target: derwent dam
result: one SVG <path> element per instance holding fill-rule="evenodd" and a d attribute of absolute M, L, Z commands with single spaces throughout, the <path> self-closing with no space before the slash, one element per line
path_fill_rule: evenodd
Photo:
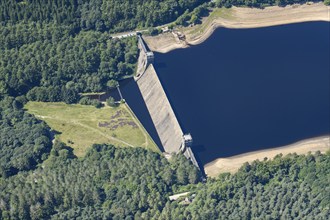
<path fill-rule="evenodd" d="M 187 158 L 191 160 L 194 165 L 199 168 L 199 166 L 190 147 L 192 143 L 192 138 L 190 134 L 184 134 L 181 128 L 169 101 L 158 77 L 155 69 L 153 65 L 154 57 L 153 53 L 148 50 L 141 36 L 138 35 L 140 54 L 138 62 L 137 74 L 135 79 L 142 95 L 163 147 L 166 153 L 178 153 L 182 152 Z"/>
<path fill-rule="evenodd" d="M 172 109 L 168 100 L 154 68 L 151 63 L 147 68 L 143 75 L 137 81 L 138 86 L 141 92 L 158 134 L 165 151 L 169 153 L 178 153 L 182 142 L 182 137 L 183 133 Z"/>

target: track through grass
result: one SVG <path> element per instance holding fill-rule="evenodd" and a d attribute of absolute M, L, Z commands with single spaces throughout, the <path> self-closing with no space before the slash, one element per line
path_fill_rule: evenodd
<path fill-rule="evenodd" d="M 74 153 L 79 157 L 84 156 L 88 147 L 95 143 L 108 143 L 116 146 L 131 147 L 138 146 L 147 148 L 155 151 L 159 151 L 156 145 L 138 120 L 125 103 L 115 108 L 109 107 L 108 106 L 98 109 L 93 106 L 79 105 L 80 104 L 70 105 L 63 103 L 61 103 L 28 102 L 25 106 L 28 112 L 34 115 L 38 118 L 45 121 L 56 133 L 55 138 L 65 143 L 74 149 Z"/>

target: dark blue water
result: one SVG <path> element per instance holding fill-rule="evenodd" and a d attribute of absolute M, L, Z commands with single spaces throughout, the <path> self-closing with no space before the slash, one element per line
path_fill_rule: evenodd
<path fill-rule="evenodd" d="M 155 54 L 156 69 L 180 123 L 184 131 L 192 134 L 194 141 L 193 150 L 203 165 L 219 157 L 225 157 L 257 150 L 290 144 L 303 139 L 330 134 L 330 84 L 330 70 L 329 23 L 323 22 L 313 22 L 255 29 L 218 29 L 205 43 L 185 49 L 180 49 L 164 54 Z M 122 88 L 125 98 L 152 136 L 156 139 L 157 135 L 135 83 L 132 81 Z"/>

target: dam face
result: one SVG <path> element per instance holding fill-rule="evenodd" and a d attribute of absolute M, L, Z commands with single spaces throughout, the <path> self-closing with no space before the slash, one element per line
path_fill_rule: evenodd
<path fill-rule="evenodd" d="M 138 62 L 137 73 L 135 80 L 141 93 L 150 115 L 159 137 L 162 145 L 166 153 L 183 153 L 185 157 L 191 161 L 199 170 L 200 168 L 190 147 L 192 143 L 192 138 L 190 134 L 184 134 L 181 128 L 169 101 L 165 92 L 157 75 L 157 73 L 153 65 L 154 57 L 153 52 L 149 51 L 142 38 L 139 34 L 138 37 L 140 53 Z"/>
<path fill-rule="evenodd" d="M 156 72 L 152 64 L 149 64 L 147 68 L 140 78 L 137 79 L 137 83 L 147 107 L 160 139 L 165 151 L 169 153 L 175 153 L 179 152 L 181 146 L 183 133 L 175 115 L 161 84 L 158 77 Z"/>

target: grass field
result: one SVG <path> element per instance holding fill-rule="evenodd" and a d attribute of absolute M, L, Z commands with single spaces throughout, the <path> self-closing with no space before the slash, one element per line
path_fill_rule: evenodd
<path fill-rule="evenodd" d="M 228 19 L 226 20 L 231 20 L 235 19 L 232 13 L 232 9 L 230 7 L 229 9 L 225 8 L 214 8 L 210 13 L 210 15 L 204 18 L 202 24 L 191 26 L 193 27 L 183 27 L 181 31 L 183 31 L 189 36 L 192 38 L 194 38 L 196 34 L 196 36 L 203 34 L 210 26 L 213 21 L 219 18 Z"/>
<path fill-rule="evenodd" d="M 125 103 L 115 108 L 109 107 L 108 106 L 98 109 L 93 106 L 79 105 L 80 104 L 70 105 L 63 103 L 61 103 L 28 102 L 25 106 L 28 112 L 34 115 L 38 118 L 45 121 L 50 127 L 58 133 L 55 138 L 65 143 L 74 149 L 74 153 L 79 157 L 84 156 L 88 147 L 95 143 L 108 143 L 117 146 L 129 147 L 139 146 L 158 151 L 157 147 L 143 127 Z"/>

